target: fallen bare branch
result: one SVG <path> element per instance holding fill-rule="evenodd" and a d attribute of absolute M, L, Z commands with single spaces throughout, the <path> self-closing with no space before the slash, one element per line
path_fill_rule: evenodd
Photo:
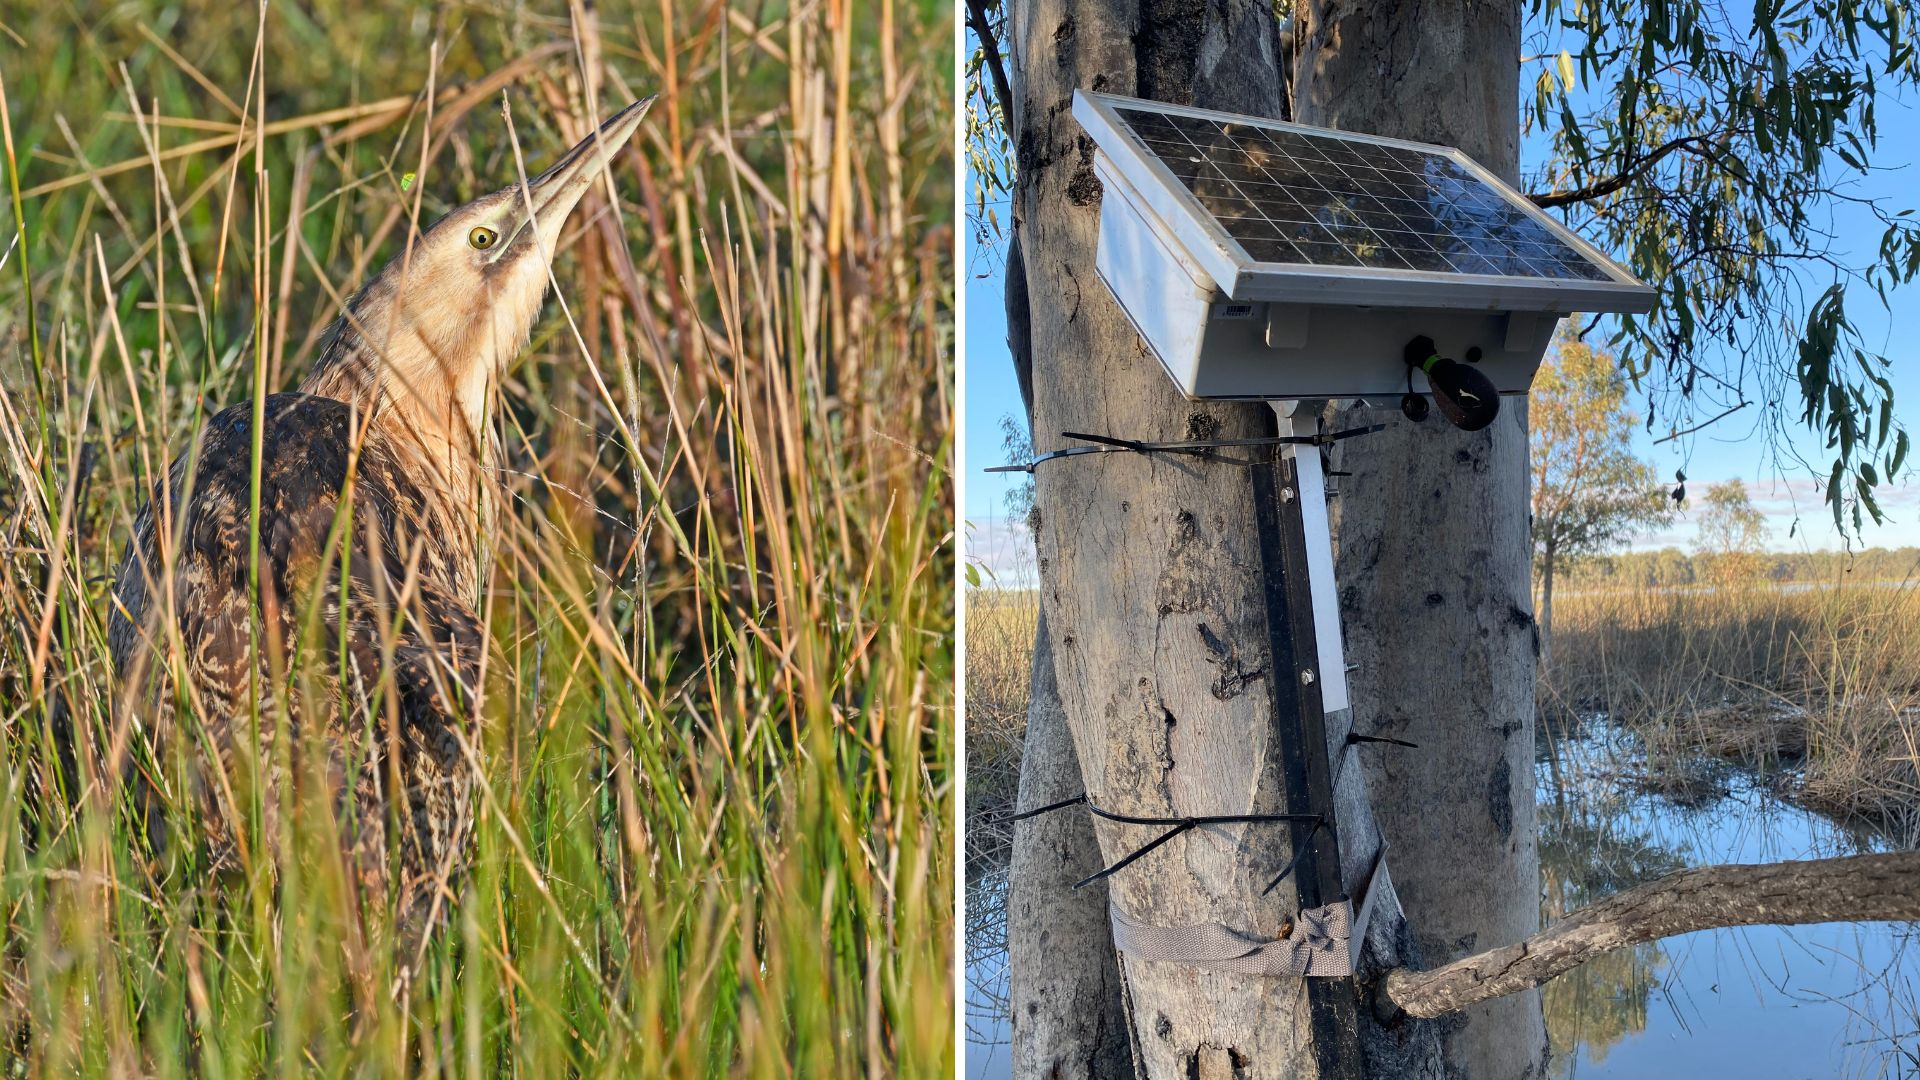
<path fill-rule="evenodd" d="M 1385 977 L 1384 991 L 1393 1004 L 1415 1017 L 1432 1018 L 1484 1001 L 1541 985 L 1549 979 L 1611 950 L 1699 930 L 1746 925 L 1785 925 L 1847 921 L 1920 921 L 1920 851 L 1753 865 L 1721 865 L 1685 871 L 1659 878 L 1583 909 L 1523 942 L 1471 956 L 1430 971 L 1394 970 Z"/>

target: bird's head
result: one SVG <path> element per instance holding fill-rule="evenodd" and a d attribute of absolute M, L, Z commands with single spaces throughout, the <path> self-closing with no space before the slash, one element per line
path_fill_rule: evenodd
<path fill-rule="evenodd" d="M 458 207 L 411 240 L 356 295 L 302 390 L 324 396 L 362 401 L 383 415 L 385 424 L 413 431 L 447 453 L 477 452 L 486 422 L 489 390 L 525 345 L 548 287 L 550 265 L 566 221 L 603 167 L 634 133 L 653 98 L 623 108 L 537 176 Z"/>

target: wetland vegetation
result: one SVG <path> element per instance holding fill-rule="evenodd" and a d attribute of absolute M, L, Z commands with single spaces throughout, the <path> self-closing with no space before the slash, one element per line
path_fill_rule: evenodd
<path fill-rule="evenodd" d="M 7 1075 L 950 1076 L 952 1041 L 952 196 L 952 7 L 924 0 L 848 4 L 524 3 L 77 4 L 0 0 L 0 103 L 9 211 L 0 252 L 0 844 L 0 1016 Z M 484 708 L 475 862 L 423 972 L 396 997 L 390 957 L 363 946 L 382 916 L 355 906 L 326 800 L 304 795 L 278 836 L 252 838 L 239 881 L 204 881 L 190 844 L 156 854 L 114 793 L 129 723 L 112 711 L 105 628 L 112 569 L 154 481 L 212 411 L 296 384 L 346 295 L 401 247 L 407 228 L 536 169 L 620 105 L 658 92 L 651 115 L 565 238 L 546 312 L 502 392 L 502 523 L 483 611 L 494 654 Z M 70 730 L 83 768 L 69 791 L 58 766 Z M 183 801 L 175 835 L 198 835 Z"/>

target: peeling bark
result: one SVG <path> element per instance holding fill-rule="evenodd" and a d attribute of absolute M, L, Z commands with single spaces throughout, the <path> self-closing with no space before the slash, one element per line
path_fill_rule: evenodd
<path fill-rule="evenodd" d="M 1525 941 L 1473 955 L 1430 971 L 1395 970 L 1383 979 L 1384 994 L 1396 1006 L 1414 1016 L 1435 1017 L 1502 996 L 1528 990 L 1605 952 L 1680 934 L 1732 926 L 1787 925 L 1842 921 L 1920 921 L 1920 851 L 1753 865 L 1721 865 L 1679 872 L 1645 883 L 1574 913 Z"/>

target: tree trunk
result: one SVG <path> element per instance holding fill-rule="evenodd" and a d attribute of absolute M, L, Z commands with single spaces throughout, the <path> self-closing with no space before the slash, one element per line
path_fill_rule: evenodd
<path fill-rule="evenodd" d="M 1038 469 L 1034 521 L 1043 605 L 1064 714 L 1073 737 L 1085 792 L 1103 809 L 1156 816 L 1289 812 L 1282 767 L 1328 748 L 1284 743 L 1278 717 L 1292 706 L 1300 679 L 1292 667 L 1276 674 L 1267 587 L 1276 570 L 1256 528 L 1256 509 L 1279 502 L 1277 466 L 1256 470 L 1207 462 L 1112 455 L 1050 462 Z M 1020 165 L 1014 206 L 1030 305 L 1035 451 L 1055 450 L 1065 429 L 1152 440 L 1271 436 L 1278 422 L 1267 406 L 1192 403 L 1180 396 L 1100 282 L 1094 266 L 1101 188 L 1092 171 L 1093 146 L 1070 116 L 1072 91 L 1080 87 L 1273 116 L 1281 111 L 1276 24 L 1269 5 L 1253 0 L 1196 5 L 1160 0 L 1029 0 L 1010 4 L 1007 23 L 1014 88 L 1012 134 Z M 1121 955 L 1136 1067 L 1145 1077 L 1315 1077 L 1367 1066 L 1380 1076 L 1437 1076 L 1438 1048 L 1432 1025 L 1404 1018 L 1387 1032 L 1348 980 L 1267 977 L 1207 971 L 1187 964 L 1133 960 Z M 1178 837 L 1109 880 L 1114 908 L 1136 921 L 1163 928 L 1215 922 L 1260 939 L 1275 939 L 1299 913 L 1302 874 L 1263 896 L 1262 890 L 1294 854 L 1286 825 L 1210 826 Z M 1329 867 L 1336 890 L 1371 871 L 1378 844 L 1358 766 L 1338 773 L 1339 863 Z M 1403 963 L 1404 924 L 1389 887 L 1382 887 L 1365 962 L 1375 971 Z M 1116 861 L 1153 839 L 1157 831 L 1100 821 L 1095 828 L 1105 860 Z M 1022 1047 L 1019 1061 L 1058 1060 Z M 1320 857 L 1333 849 L 1301 831 Z M 1047 949 L 1039 963 L 1057 963 L 1062 951 Z"/>
<path fill-rule="evenodd" d="M 1106 1080 L 1133 1075 L 1131 1050 L 1107 912 L 1107 888 L 1101 883 L 1075 891 L 1072 884 L 1100 870 L 1100 852 L 1086 814 L 1064 812 L 1041 815 L 1015 824 L 1007 903 L 1013 1076 L 1067 1080 Z M 1026 810 L 1077 796 L 1082 787 L 1077 760 L 1059 699 L 1050 640 L 1043 616 L 1038 627 L 1017 806 Z"/>
<path fill-rule="evenodd" d="M 1509 397 L 1494 425 L 1478 433 L 1460 433 L 1435 416 L 1417 425 L 1378 410 L 1345 419 L 1394 422 L 1387 432 L 1342 443 L 1337 467 L 1348 472 L 1336 508 L 1338 570 L 1358 728 L 1418 742 L 1420 750 L 1366 755 L 1380 827 L 1392 846 L 1394 879 L 1425 963 L 1440 965 L 1477 949 L 1524 940 L 1540 925 L 1532 763 L 1535 715 L 1525 398 Z M 1303 122 L 1457 146 L 1511 183 L 1517 175 L 1520 7 L 1513 0 L 1368 3 L 1360 0 L 1319 0 L 1296 8 L 1295 114 Z M 1536 990 L 1473 1006 L 1449 1030 L 1447 1065 L 1477 1080 L 1538 1076 L 1546 1053 L 1545 1023 Z"/>
<path fill-rule="evenodd" d="M 1008 877 L 1008 953 L 1013 1072 L 1015 1076 L 1099 1080 L 1133 1074 L 1132 1054 L 1107 909 L 1107 889 L 1104 883 L 1076 890 L 1071 886 L 1100 869 L 1100 852 L 1090 821 L 1081 813 L 1055 813 L 1015 823 Z M 1084 789 L 1058 690 L 1051 641 L 1043 614 L 1036 622 L 1027 724 L 1016 807 L 1036 808 L 1074 797 Z M 1033 378 L 1028 301 L 1023 252 L 1017 233 L 1009 239 L 1005 280 L 1008 346 L 1030 432 L 1033 424 Z"/>

